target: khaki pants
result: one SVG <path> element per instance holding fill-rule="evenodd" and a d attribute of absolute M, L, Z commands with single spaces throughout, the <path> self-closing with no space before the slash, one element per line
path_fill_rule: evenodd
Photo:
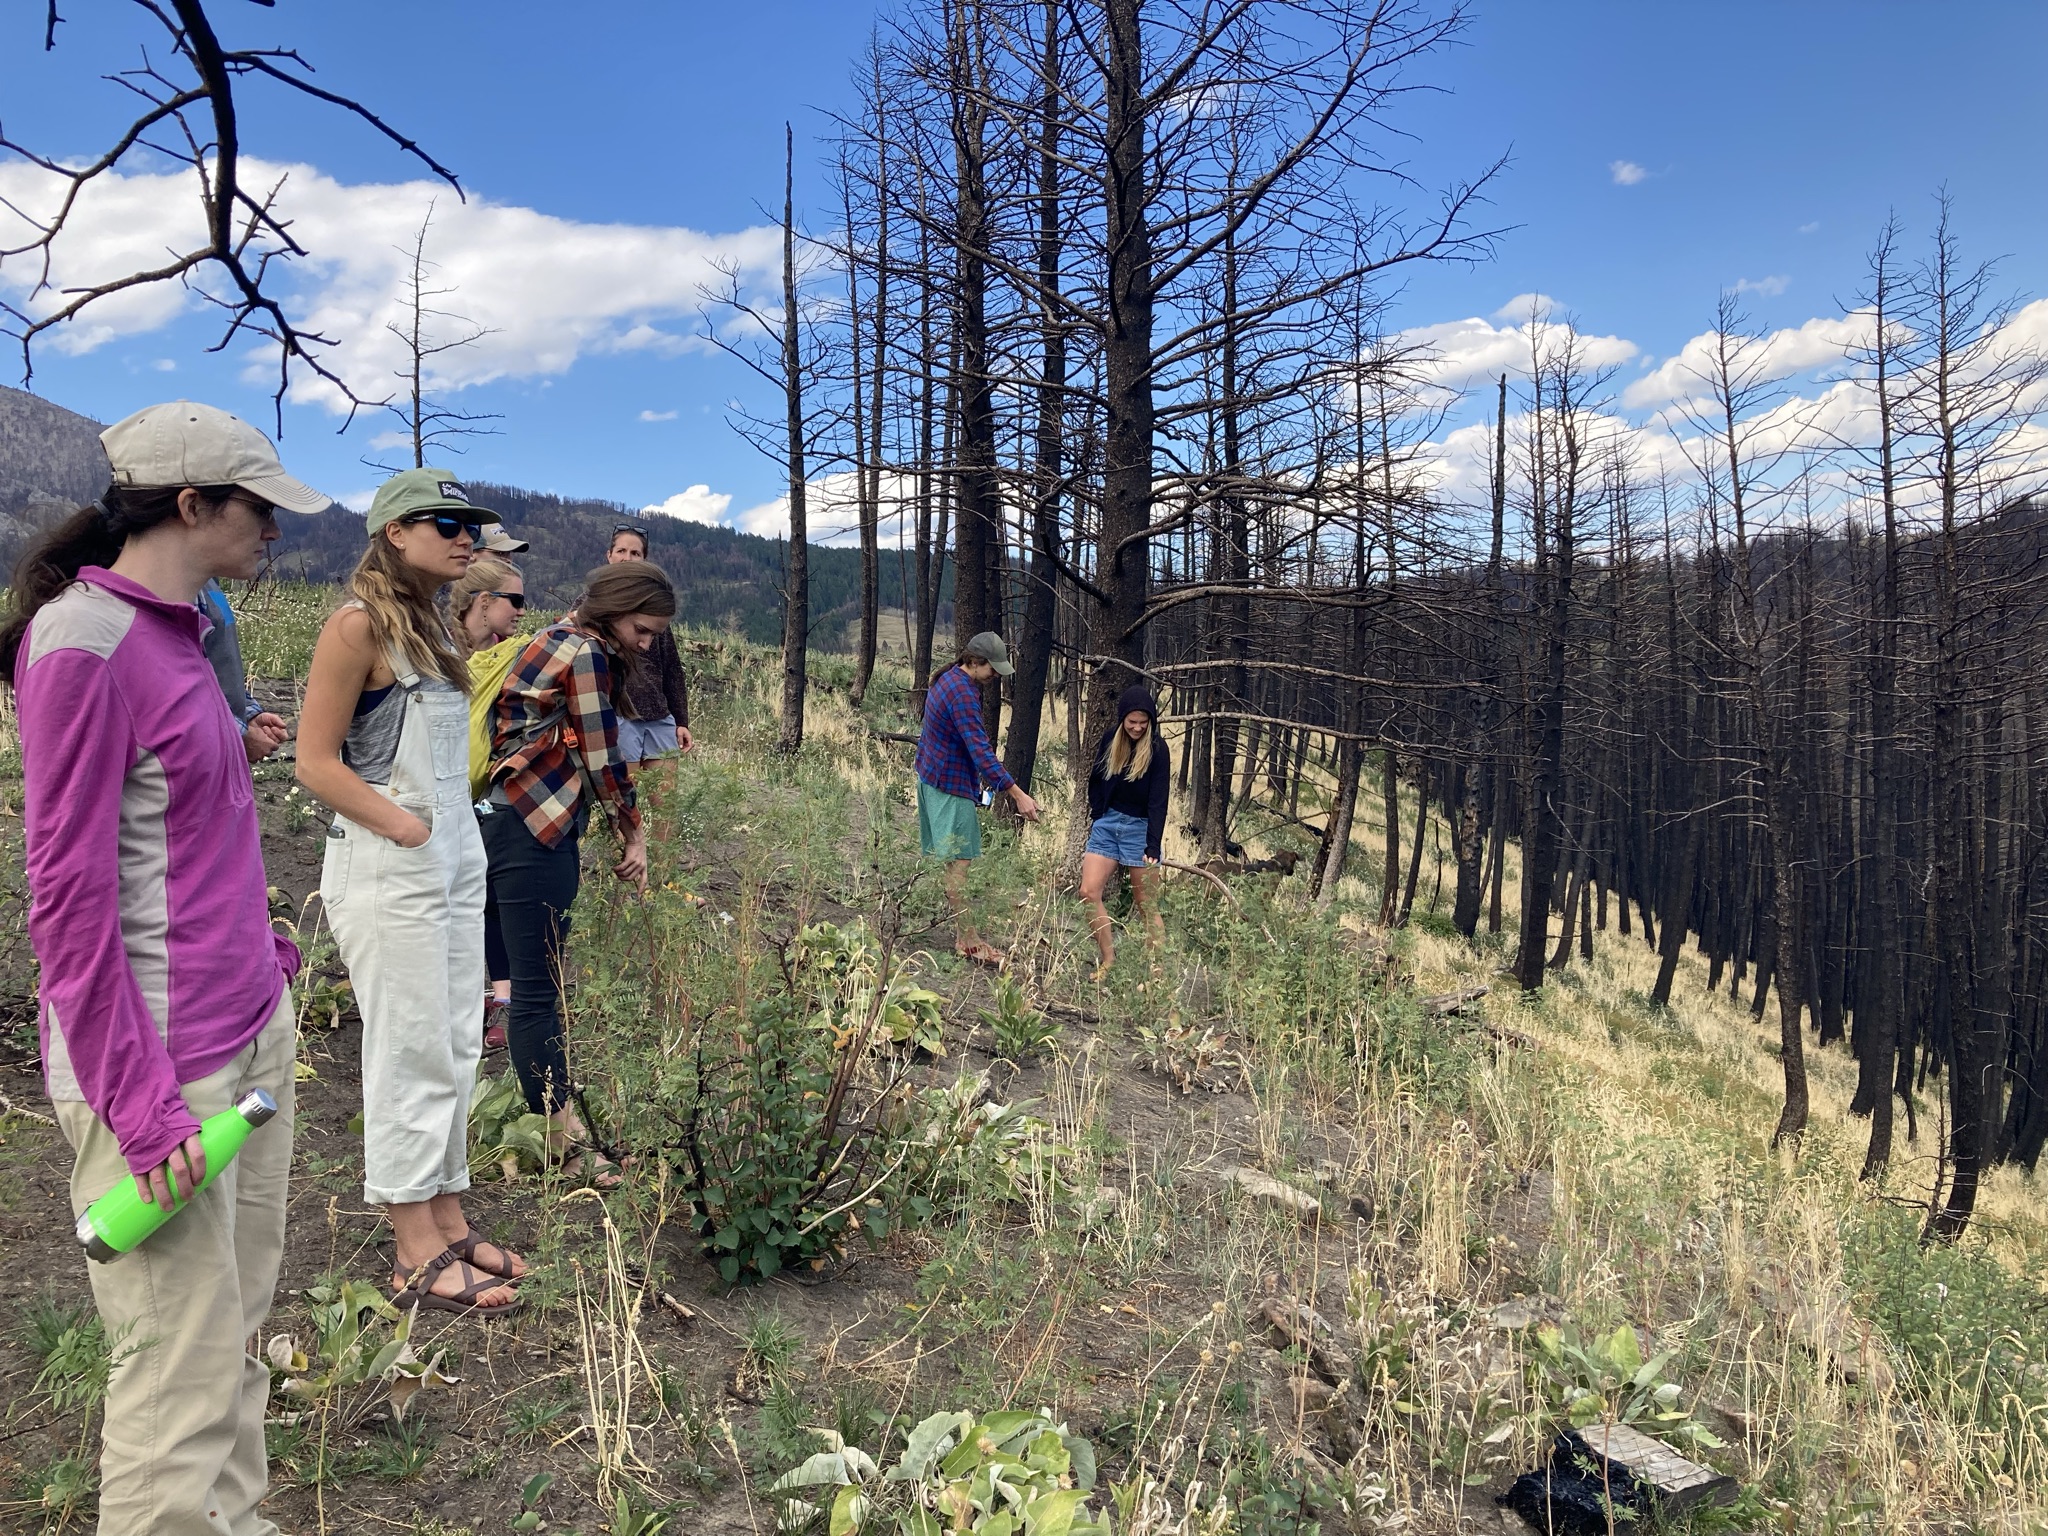
<path fill-rule="evenodd" d="M 99 1536 L 273 1536 L 278 1527 L 257 1512 L 268 1485 L 263 1413 L 269 1390 L 269 1369 L 246 1350 L 270 1312 L 282 1258 L 294 1115 L 296 1046 L 294 1005 L 288 988 L 259 1036 L 222 1069 L 181 1089 L 187 1105 L 202 1122 L 259 1086 L 277 1099 L 277 1119 L 256 1130 L 215 1182 L 136 1250 L 111 1262 L 87 1264 L 98 1313 L 117 1357 L 132 1350 L 111 1376 L 104 1413 Z M 60 1129 L 77 1153 L 70 1192 L 75 1216 L 129 1172 L 111 1131 L 80 1101 L 55 1103 Z"/>

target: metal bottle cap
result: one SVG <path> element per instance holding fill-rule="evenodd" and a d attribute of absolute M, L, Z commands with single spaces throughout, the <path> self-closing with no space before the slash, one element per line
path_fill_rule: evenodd
<path fill-rule="evenodd" d="M 277 1105 L 271 1094 L 261 1088 L 252 1090 L 236 1103 L 235 1109 L 252 1128 L 261 1127 L 277 1114 Z"/>
<path fill-rule="evenodd" d="M 85 1250 L 89 1258 L 97 1262 L 109 1262 L 121 1255 L 105 1242 L 93 1225 L 89 1214 L 81 1214 L 76 1223 L 75 1232 L 78 1240 Z"/>

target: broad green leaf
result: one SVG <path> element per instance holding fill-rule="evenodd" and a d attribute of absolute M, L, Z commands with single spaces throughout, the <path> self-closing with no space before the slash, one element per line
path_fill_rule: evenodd
<path fill-rule="evenodd" d="M 779 1477 L 768 1490 L 772 1495 L 799 1488 L 846 1484 L 850 1481 L 842 1452 L 824 1451 L 813 1454 L 797 1467 Z"/>
<path fill-rule="evenodd" d="M 1097 1474 L 1097 1463 L 1092 1444 L 1083 1437 L 1070 1435 L 1063 1438 L 1070 1458 L 1075 1485 L 1083 1491 L 1089 1491 L 1094 1488 Z"/>
<path fill-rule="evenodd" d="M 952 1447 L 958 1437 L 974 1424 L 971 1414 L 956 1411 L 933 1413 L 911 1430 L 900 1463 L 885 1476 L 888 1481 L 920 1481 L 928 1475 L 934 1462 Z"/>
<path fill-rule="evenodd" d="M 1634 1328 L 1625 1323 L 1618 1326 L 1607 1345 L 1607 1352 L 1623 1379 L 1631 1378 L 1643 1364 Z"/>
<path fill-rule="evenodd" d="M 1024 1510 L 1026 1536 L 1069 1536 L 1077 1511 L 1086 1498 L 1086 1494 L 1077 1489 L 1051 1491 L 1033 1500 Z"/>
<path fill-rule="evenodd" d="M 858 1488 L 850 1486 L 842 1489 L 836 1496 L 830 1511 L 827 1536 L 857 1536 L 865 1521 L 871 1505 L 866 1495 Z"/>
<path fill-rule="evenodd" d="M 1632 1386 L 1639 1389 L 1648 1386 L 1660 1376 L 1671 1358 L 1671 1351 L 1666 1350 L 1658 1353 L 1634 1371 L 1631 1382 Z"/>

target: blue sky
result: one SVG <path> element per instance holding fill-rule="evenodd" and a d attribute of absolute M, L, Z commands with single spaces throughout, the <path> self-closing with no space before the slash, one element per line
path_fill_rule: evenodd
<path fill-rule="evenodd" d="M 1491 262 L 1410 271 L 1395 314 L 1473 362 L 1500 350 L 1517 295 L 1545 293 L 1610 346 L 1619 388 L 1656 370 L 1706 327 L 1719 288 L 1740 283 L 1759 323 L 1791 329 L 1838 313 L 1887 208 L 1898 208 L 1916 250 L 1937 187 L 1947 185 L 1968 254 L 2004 258 L 2008 285 L 2041 293 L 2048 219 L 2038 165 L 2040 60 L 2048 56 L 2048 5 L 2029 0 L 1941 8 L 1901 3 L 1617 3 L 1611 0 L 1481 0 L 1462 39 L 1416 77 L 1440 87 L 1397 108 L 1404 161 L 1426 190 L 1510 153 L 1483 218 L 1507 229 Z M 831 111 L 850 105 L 849 74 L 876 12 L 851 0 L 760 0 L 749 6 L 631 3 L 571 8 L 529 0 L 437 4 L 284 0 L 273 10 L 218 0 L 222 35 L 241 45 L 291 44 L 317 65 L 321 83 L 368 101 L 462 174 L 473 208 L 443 197 L 434 240 L 464 284 L 450 304 L 493 326 L 486 381 L 460 392 L 463 408 L 502 413 L 501 430 L 456 461 L 473 476 L 645 505 L 705 487 L 676 506 L 731 521 L 775 498 L 778 472 L 726 426 L 724 402 L 757 389 L 734 365 L 691 344 L 694 281 L 719 260 L 756 272 L 772 259 L 761 206 L 779 197 L 783 120 L 798 128 L 799 194 L 820 229 L 833 221 L 818 162 Z M 327 240 L 298 279 L 336 330 L 366 349 L 395 269 L 394 246 L 425 201 L 415 165 L 343 116 L 259 87 L 246 92 L 244 144 L 264 161 L 311 167 L 288 186 L 304 232 Z M 37 390 L 105 420 L 168 394 L 193 394 L 268 423 L 270 406 L 240 357 L 207 356 L 210 318 L 168 295 L 115 315 L 97 345 L 38 354 Z M 54 55 L 40 51 L 41 7 L 11 6 L 0 17 L 0 109 L 8 133 L 64 157 L 96 153 L 126 105 L 98 76 L 133 60 L 141 13 L 107 2 L 77 7 Z M 337 417 L 313 399 L 287 407 L 284 454 L 295 471 L 336 496 L 360 497 L 379 477 L 362 463 L 378 422 L 336 436 Z M 133 239 L 161 205 L 140 191 L 86 238 Z"/>

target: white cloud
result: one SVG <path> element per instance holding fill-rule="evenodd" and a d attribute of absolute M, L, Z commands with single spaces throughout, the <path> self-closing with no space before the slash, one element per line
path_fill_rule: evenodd
<path fill-rule="evenodd" d="M 1733 286 L 1732 291 L 1737 294 L 1755 294 L 1766 297 L 1777 297 L 1785 293 L 1791 283 L 1788 275 L 1777 274 L 1758 279 L 1740 278 Z"/>
<path fill-rule="evenodd" d="M 717 526 L 724 522 L 726 512 L 733 498 L 730 493 L 712 492 L 707 484 L 699 483 L 668 497 L 664 501 L 643 507 L 643 515 L 665 516 L 688 522 Z"/>
<path fill-rule="evenodd" d="M 160 372 L 172 372 L 177 370 L 177 364 L 174 359 L 166 358 L 155 359 L 151 365 L 154 370 Z"/>
<path fill-rule="evenodd" d="M 1538 292 L 1527 292 L 1517 295 L 1492 313 L 1490 319 L 1519 323 L 1532 319 L 1548 319 L 1557 308 L 1557 303 L 1551 296 Z"/>
<path fill-rule="evenodd" d="M 854 471 L 838 471 L 807 481 L 806 500 L 807 542 L 847 547 L 857 544 L 859 535 L 859 485 Z M 918 486 L 915 476 L 884 473 L 880 481 L 877 515 L 879 541 L 886 550 L 907 544 L 911 537 L 910 518 L 914 516 Z M 788 499 L 786 494 L 748 508 L 730 520 L 732 525 L 745 532 L 771 538 L 787 537 L 789 524 Z M 1006 515 L 1011 522 L 1019 518 L 1020 510 L 1012 502 Z"/>
<path fill-rule="evenodd" d="M 1649 177 L 1649 171 L 1640 164 L 1624 159 L 1618 159 L 1611 162 L 1609 168 L 1614 185 L 1627 186 L 1637 185 Z"/>
<path fill-rule="evenodd" d="M 546 379 L 586 356 L 629 350 L 671 355 L 692 350 L 702 290 L 719 284 L 721 266 L 735 267 L 746 284 L 773 272 L 779 258 L 778 233 L 764 226 L 716 235 L 673 226 L 582 223 L 472 195 L 466 204 L 431 182 L 345 185 L 313 168 L 243 161 L 243 177 L 251 188 L 284 181 L 276 206 L 311 256 L 275 270 L 296 298 L 291 310 L 305 329 L 339 338 L 324 358 L 363 395 L 374 398 L 392 388 L 403 350 L 384 325 L 399 318 L 405 254 L 430 204 L 435 212 L 426 250 L 438 284 L 452 290 L 441 305 L 490 330 L 476 344 L 441 354 L 433 363 L 433 387 L 456 389 L 503 379 Z M 199 244 L 199 213 L 190 172 L 101 177 L 83 195 L 55 255 L 54 288 L 77 287 L 161 262 L 165 250 Z M 63 352 L 86 352 L 122 336 L 158 331 L 205 300 L 173 283 L 115 294 L 50 338 Z M 48 207 L 56 185 L 33 165 L 0 164 L 0 197 L 32 210 Z M 34 269 L 12 262 L 0 274 L 0 288 L 22 299 Z M 344 408 L 330 387 L 304 376 L 292 397 Z M 19 217 L 0 208 L 0 242 L 18 235 Z M 252 372 L 267 378 L 275 360 L 267 351 L 251 360 Z M 60 301 L 48 292 L 32 306 L 46 312 Z"/>
<path fill-rule="evenodd" d="M 1503 316 L 1519 314 L 1521 322 L 1497 326 L 1477 317 L 1406 329 L 1395 338 L 1399 345 L 1423 349 L 1428 358 L 1415 369 L 1425 383 L 1454 389 L 1503 372 L 1525 373 L 1530 363 L 1534 329 L 1546 325 L 1552 302 L 1540 295 L 1524 295 L 1496 314 Z M 1585 366 L 1596 369 L 1616 366 L 1631 360 L 1639 353 L 1635 343 L 1616 336 L 1580 335 L 1581 359 Z M 1530 319 L 1532 301 L 1538 318 Z"/>
<path fill-rule="evenodd" d="M 638 420 L 644 423 L 651 423 L 671 421 L 677 419 L 678 413 L 675 409 L 664 411 L 657 411 L 650 409 L 643 409 L 638 414 Z"/>
<path fill-rule="evenodd" d="M 1821 227 L 1820 220 L 1805 222 L 1799 226 L 1797 232 L 1802 235 L 1807 235 L 1817 232 Z"/>
<path fill-rule="evenodd" d="M 1757 376 L 1760 380 L 1780 380 L 1842 362 L 1852 348 L 1869 342 L 1872 324 L 1868 315 L 1861 312 L 1844 317 L 1817 317 L 1798 327 L 1781 329 L 1743 346 L 1763 349 Z M 1692 337 L 1678 353 L 1653 370 L 1632 381 L 1622 392 L 1622 403 L 1630 408 L 1645 409 L 1668 405 L 1701 394 L 1713 366 L 1717 337 L 1712 331 Z"/>

